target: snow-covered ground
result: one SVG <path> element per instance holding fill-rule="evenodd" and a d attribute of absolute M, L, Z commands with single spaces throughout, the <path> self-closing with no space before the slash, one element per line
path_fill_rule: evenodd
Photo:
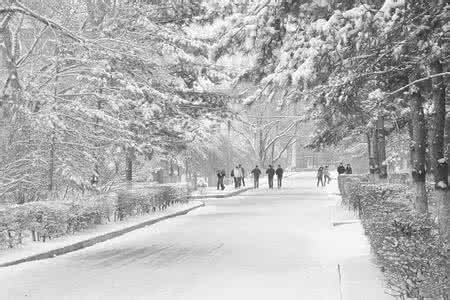
<path fill-rule="evenodd" d="M 257 191 L 251 191 L 232 198 L 206 200 L 207 206 L 196 210 L 187 215 L 153 225 L 83 250 L 52 259 L 28 263 L 0 269 L 0 299 L 155 299 L 159 300 L 194 299 L 270 299 L 291 300 L 298 299 L 375 300 L 393 299 L 384 294 L 381 275 L 374 264 L 367 241 L 359 223 L 336 226 L 331 225 L 336 221 L 354 217 L 339 206 L 335 187 L 316 188 L 314 173 L 303 173 L 286 179 L 284 188 L 280 191 L 263 188 Z M 342 270 L 342 281 L 339 285 L 338 263 Z"/>
<path fill-rule="evenodd" d="M 69 235 L 49 240 L 45 242 L 32 242 L 30 239 L 26 239 L 23 245 L 17 248 L 0 250 L 0 265 L 11 262 L 31 256 L 37 255 L 45 252 L 64 247 L 101 235 L 116 231 L 155 219 L 159 218 L 200 205 L 203 202 L 197 201 L 191 201 L 188 203 L 178 203 L 162 211 L 157 211 L 150 214 L 139 216 L 130 217 L 120 222 L 113 222 L 94 226 L 91 228 L 77 233 L 73 235 Z"/>

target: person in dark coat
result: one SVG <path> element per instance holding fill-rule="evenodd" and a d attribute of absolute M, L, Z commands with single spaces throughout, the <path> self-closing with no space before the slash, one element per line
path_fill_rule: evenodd
<path fill-rule="evenodd" d="M 350 164 L 347 164 L 346 168 L 345 169 L 345 174 L 352 174 L 352 168 Z"/>
<path fill-rule="evenodd" d="M 324 186 L 323 175 L 323 167 L 321 167 L 323 166 L 319 167 L 317 174 L 317 186 L 318 188 L 320 183 L 323 187 Z"/>
<path fill-rule="evenodd" d="M 275 172 L 277 176 L 277 187 L 280 188 L 281 188 L 282 184 L 282 179 L 284 170 L 282 169 L 280 165 L 278 165 L 278 167 Z"/>
<path fill-rule="evenodd" d="M 341 162 L 338 167 L 337 170 L 338 174 L 341 175 L 346 173 L 346 169 L 343 164 L 342 162 Z"/>
<path fill-rule="evenodd" d="M 275 169 L 271 166 L 273 165 L 269 165 L 269 167 L 266 171 L 266 173 L 268 176 L 268 180 L 269 188 L 272 189 L 273 189 L 273 178 L 275 174 Z"/>
<path fill-rule="evenodd" d="M 253 174 L 254 182 L 254 188 L 259 188 L 259 178 L 262 172 L 261 171 L 257 165 L 256 166 L 251 172 Z"/>
<path fill-rule="evenodd" d="M 217 179 L 218 177 L 217 186 L 217 190 L 221 189 L 222 190 L 226 189 L 225 188 L 224 181 L 225 174 L 225 170 L 217 170 Z"/>

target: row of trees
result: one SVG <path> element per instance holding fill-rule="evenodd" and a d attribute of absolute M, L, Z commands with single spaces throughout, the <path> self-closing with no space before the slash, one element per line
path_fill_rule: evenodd
<path fill-rule="evenodd" d="M 258 102 L 284 103 L 299 102 L 308 108 L 307 118 L 315 121 L 318 129 L 314 134 L 312 146 L 318 148 L 339 143 L 343 138 L 354 135 L 362 135 L 368 139 L 371 171 L 379 178 L 387 177 L 386 163 L 385 138 L 391 131 L 409 128 L 410 138 L 412 176 L 416 189 L 415 207 L 420 212 L 426 213 L 428 209 L 425 186 L 426 175 L 425 164 L 427 151 L 430 152 L 436 192 L 440 202 L 439 221 L 443 232 L 450 241 L 450 200 L 448 190 L 448 178 L 447 151 L 450 121 L 445 105 L 448 82 L 449 41 L 449 8 L 445 1 L 380 0 L 358 1 L 353 0 L 339 1 L 332 0 L 314 1 L 305 0 L 275 1 L 255 1 L 253 7 L 236 18 L 229 19 L 233 26 L 224 31 L 219 43 L 213 50 L 212 57 L 217 59 L 230 53 L 240 52 L 253 57 L 253 64 L 236 77 L 238 81 L 250 81 L 258 83 L 259 88 L 245 100 L 249 104 Z M 385 123 L 390 123 L 392 129 L 386 129 Z"/>
<path fill-rule="evenodd" d="M 214 130 L 214 124 L 228 115 L 228 99 L 213 87 L 226 83 L 228 76 L 226 70 L 208 61 L 209 41 L 201 40 L 189 35 L 185 29 L 191 24 L 206 22 L 212 9 L 201 1 L 79 0 L 38 0 L 34 1 L 0 0 L 0 40 L 1 92 L 0 107 L 2 116 L 0 127 L 0 198 L 22 203 L 73 190 L 83 190 L 98 181 L 103 185 L 124 175 L 128 181 L 133 179 L 133 166 L 137 159 L 172 159 L 178 155 L 187 155 L 193 151 L 200 151 Z"/>

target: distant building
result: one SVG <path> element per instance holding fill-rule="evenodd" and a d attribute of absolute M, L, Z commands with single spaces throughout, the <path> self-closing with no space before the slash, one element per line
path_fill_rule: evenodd
<path fill-rule="evenodd" d="M 313 170 L 317 169 L 321 166 L 329 165 L 333 165 L 336 163 L 334 157 L 333 159 L 333 154 L 328 151 L 316 151 L 302 147 L 298 147 L 296 153 L 296 161 L 295 170 Z"/>

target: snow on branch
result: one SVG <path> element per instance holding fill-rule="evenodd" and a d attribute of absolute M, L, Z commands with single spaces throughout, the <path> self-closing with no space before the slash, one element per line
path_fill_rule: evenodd
<path fill-rule="evenodd" d="M 421 82 L 437 77 L 445 76 L 450 75 L 450 72 L 444 72 L 442 73 L 434 74 L 414 81 L 394 91 L 390 93 L 387 93 L 388 96 L 392 96 L 404 90 L 409 87 Z"/>

